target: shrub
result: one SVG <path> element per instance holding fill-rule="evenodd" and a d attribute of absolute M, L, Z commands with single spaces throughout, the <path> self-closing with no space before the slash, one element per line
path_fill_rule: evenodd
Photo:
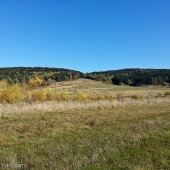
<path fill-rule="evenodd" d="M 88 98 L 87 94 L 83 93 L 79 93 L 74 96 L 74 100 L 82 101 L 83 100 L 87 100 Z"/>
<path fill-rule="evenodd" d="M 28 92 L 25 96 L 25 101 L 30 102 L 37 101 L 41 101 L 42 102 L 46 101 L 47 97 L 45 93 L 41 90 L 35 90 L 37 91 Z"/>
<path fill-rule="evenodd" d="M 21 101 L 22 101 L 23 97 L 23 94 L 21 88 L 17 85 L 13 85 L 15 86 L 10 86 L 6 88 L 6 89 L 1 92 L 0 96 L 0 100 L 4 102 L 15 103 Z"/>
<path fill-rule="evenodd" d="M 2 89 L 7 88 L 8 84 L 6 81 L 0 81 L 0 89 Z"/>
<path fill-rule="evenodd" d="M 68 100 L 69 98 L 69 97 L 68 93 L 64 92 L 61 92 L 59 96 L 61 100 Z"/>
<path fill-rule="evenodd" d="M 46 99 L 49 100 L 53 100 L 55 96 L 54 92 L 51 88 L 47 88 L 43 90 L 46 95 Z"/>
<path fill-rule="evenodd" d="M 166 92 L 165 95 L 166 96 L 170 96 L 170 92 Z"/>
<path fill-rule="evenodd" d="M 109 99 L 109 100 L 113 99 L 113 96 L 110 94 L 94 93 L 93 93 L 91 94 L 90 94 L 87 96 L 89 100 L 100 100 Z"/>
<path fill-rule="evenodd" d="M 110 100 L 114 98 L 111 94 L 105 94 L 104 97 L 105 99 L 109 99 Z"/>
<path fill-rule="evenodd" d="M 101 94 L 97 93 L 92 93 L 88 95 L 88 99 L 91 100 L 99 100 L 103 98 Z"/>
<path fill-rule="evenodd" d="M 44 84 L 44 80 L 38 77 L 37 77 L 30 79 L 28 84 L 29 84 L 30 87 L 37 88 L 43 85 Z"/>
<path fill-rule="evenodd" d="M 105 99 L 103 98 L 105 97 L 101 94 L 97 93 L 96 95 L 96 99 L 99 100 Z"/>
<path fill-rule="evenodd" d="M 91 100 L 96 100 L 97 98 L 97 97 L 96 93 L 92 93 L 88 95 L 88 99 Z"/>
<path fill-rule="evenodd" d="M 64 100 L 64 101 L 69 99 L 69 94 L 65 92 L 61 92 L 59 93 L 55 93 L 54 95 L 54 99 L 59 101 Z"/>
<path fill-rule="evenodd" d="M 32 94 L 34 93 L 30 92 L 26 92 L 24 95 L 24 101 L 27 102 L 31 102 L 32 100 Z"/>
<path fill-rule="evenodd" d="M 132 99 L 143 99 L 145 97 L 138 95 L 134 95 L 133 94 Z"/>
<path fill-rule="evenodd" d="M 31 93 L 31 101 L 41 101 L 42 102 L 46 100 L 47 98 L 46 92 L 45 94 L 41 89 L 41 91 L 39 90 L 40 91 L 35 91 Z"/>

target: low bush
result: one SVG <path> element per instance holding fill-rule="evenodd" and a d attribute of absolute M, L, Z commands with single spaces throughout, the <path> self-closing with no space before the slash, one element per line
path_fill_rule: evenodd
<path fill-rule="evenodd" d="M 130 98 L 135 99 L 143 99 L 144 97 L 145 96 L 138 95 L 134 95 Z"/>
<path fill-rule="evenodd" d="M 111 100 L 114 99 L 113 95 L 109 94 L 105 94 L 104 96 L 104 100 L 105 99 Z"/>
<path fill-rule="evenodd" d="M 89 98 L 89 96 L 87 94 L 83 93 L 79 93 L 72 97 L 73 99 L 74 100 L 83 101 L 84 100 L 88 100 Z"/>
<path fill-rule="evenodd" d="M 0 89 L 3 89 L 8 87 L 8 83 L 5 81 L 0 81 Z"/>
<path fill-rule="evenodd" d="M 50 88 L 46 88 L 42 91 L 46 94 L 46 100 L 53 100 L 55 98 L 55 94 L 53 90 Z"/>
<path fill-rule="evenodd" d="M 166 91 L 165 96 L 170 96 L 170 91 L 168 92 L 167 93 Z"/>
<path fill-rule="evenodd" d="M 40 102 L 46 101 L 47 97 L 46 93 L 42 91 L 38 90 L 40 91 L 36 91 L 32 92 L 31 97 L 31 101 L 42 101 Z"/>
<path fill-rule="evenodd" d="M 54 97 L 54 100 L 60 101 L 64 100 L 63 101 L 69 100 L 69 94 L 66 92 L 55 92 L 53 93 Z"/>
<path fill-rule="evenodd" d="M 0 101 L 2 102 L 15 103 L 21 101 L 22 101 L 23 97 L 24 97 L 21 89 L 18 85 L 13 85 L 15 86 L 10 86 L 8 87 L 4 90 L 0 92 Z"/>
<path fill-rule="evenodd" d="M 30 79 L 28 84 L 30 84 L 28 85 L 32 88 L 37 88 L 42 86 L 43 84 L 44 86 L 44 80 L 38 77 L 37 77 Z"/>

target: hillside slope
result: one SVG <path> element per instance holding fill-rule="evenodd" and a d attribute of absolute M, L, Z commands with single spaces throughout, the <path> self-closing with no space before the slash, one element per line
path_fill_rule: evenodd
<path fill-rule="evenodd" d="M 97 72 L 85 73 L 78 71 L 68 69 L 60 68 L 37 67 L 11 67 L 9 68 L 0 68 L 0 80 L 6 80 L 9 84 L 24 83 L 22 82 L 27 83 L 32 79 L 36 78 L 37 77 L 41 79 L 46 83 L 44 84 L 50 84 L 54 82 L 66 81 L 73 80 L 80 78 L 84 78 L 94 80 L 101 81 L 109 84 L 122 85 L 138 86 L 147 85 L 166 85 L 166 86 L 170 84 L 170 69 L 130 69 L 114 70 Z"/>
<path fill-rule="evenodd" d="M 170 82 L 170 69 L 123 69 L 121 70 L 114 70 L 108 71 L 94 72 L 86 74 L 86 78 L 92 79 L 95 80 L 103 81 L 108 83 L 112 83 L 116 85 L 120 85 L 122 84 L 135 86 L 148 85 L 168 85 Z"/>
<path fill-rule="evenodd" d="M 0 68 L 0 80 L 5 80 L 10 84 L 22 83 L 24 82 L 28 83 L 30 79 L 32 79 L 36 77 L 38 77 L 42 79 L 46 82 L 55 81 L 60 81 L 71 80 L 79 78 L 83 76 L 83 73 L 82 73 L 78 71 L 61 68 L 57 68 L 39 67 L 10 67 L 8 68 Z"/>

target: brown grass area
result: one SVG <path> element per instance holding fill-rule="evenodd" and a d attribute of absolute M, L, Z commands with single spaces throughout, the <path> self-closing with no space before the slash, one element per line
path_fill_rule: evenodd
<path fill-rule="evenodd" d="M 6 103 L 4 104 L 0 104 L 0 114 L 2 115 L 11 114 L 15 114 L 20 113 L 18 114 L 27 113 L 31 113 L 48 112 L 65 111 L 70 110 L 74 110 L 78 109 L 79 110 L 83 110 L 99 108 L 121 107 L 133 106 L 148 105 L 155 105 L 165 103 L 170 104 L 170 100 L 169 96 L 167 97 L 147 98 L 142 99 L 140 98 L 122 98 L 122 97 L 114 99 L 115 100 L 107 100 L 87 101 L 52 101 L 42 102 L 26 103 L 10 104 Z"/>

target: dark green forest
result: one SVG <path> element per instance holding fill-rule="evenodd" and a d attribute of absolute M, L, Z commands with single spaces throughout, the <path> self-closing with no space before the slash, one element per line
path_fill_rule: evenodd
<path fill-rule="evenodd" d="M 134 86 L 153 85 L 169 85 L 170 81 L 170 69 L 123 69 L 121 70 L 104 71 L 100 72 L 94 72 L 86 74 L 86 78 L 95 80 L 102 81 L 107 83 L 111 83 L 117 85 L 127 85 Z"/>
<path fill-rule="evenodd" d="M 102 81 L 106 83 L 118 85 L 142 86 L 145 85 L 164 85 L 168 86 L 170 83 L 170 69 L 125 69 L 119 70 L 103 71 L 99 72 L 83 73 L 79 71 L 72 70 L 61 68 L 36 67 L 11 67 L 7 68 L 0 68 L 0 80 L 4 80 L 8 82 L 8 84 L 27 83 L 32 79 L 38 77 L 42 79 L 45 83 L 47 85 L 53 82 L 67 81 L 76 79 L 80 78 L 84 78 L 98 81 Z"/>

